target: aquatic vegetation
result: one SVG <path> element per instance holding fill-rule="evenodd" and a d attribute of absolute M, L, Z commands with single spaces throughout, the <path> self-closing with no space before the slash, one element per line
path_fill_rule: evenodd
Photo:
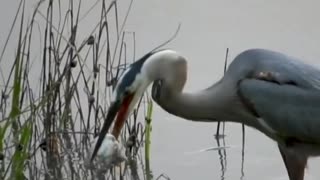
<path fill-rule="evenodd" d="M 1 81 L 0 86 L 1 91 L 0 108 L 0 179 L 94 179 L 138 179 L 148 177 L 151 171 L 150 162 L 151 123 L 147 122 L 147 130 L 145 131 L 144 119 L 151 119 L 152 106 L 150 98 L 146 94 L 133 114 L 129 119 L 119 141 L 125 146 L 125 151 L 129 160 L 106 170 L 102 170 L 98 168 L 85 168 L 85 161 L 92 145 L 92 141 L 98 133 L 107 111 L 113 86 L 122 72 L 135 57 L 135 33 L 125 31 L 125 24 L 133 2 L 129 1 L 123 7 L 124 11 L 119 10 L 117 1 L 106 2 L 97 0 L 88 6 L 82 1 L 39 0 L 30 15 L 26 6 L 27 1 L 21 0 L 5 44 L 1 51 L 0 62 Z M 10 59 L 11 48 L 7 42 L 16 42 L 14 59 Z M 88 21 L 87 16 L 93 13 L 100 16 L 94 22 Z M 145 140 L 145 134 L 148 143 L 144 150 L 148 158 L 144 161 L 143 147 Z M 144 170 L 144 162 L 148 163 Z"/>

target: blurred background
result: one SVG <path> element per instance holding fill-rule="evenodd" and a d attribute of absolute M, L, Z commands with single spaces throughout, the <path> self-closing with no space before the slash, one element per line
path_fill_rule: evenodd
<path fill-rule="evenodd" d="M 145 54 L 172 36 L 181 22 L 181 27 L 176 38 L 164 47 L 173 49 L 182 53 L 188 61 L 188 78 L 185 91 L 195 91 L 208 87 L 223 76 L 223 69 L 226 49 L 229 48 L 229 63 L 239 53 L 250 48 L 265 48 L 282 52 L 301 59 L 308 63 L 320 68 L 320 34 L 320 25 L 318 21 L 320 2 L 315 0 L 300 1 L 296 0 L 244 0 L 240 1 L 230 0 L 200 0 L 196 1 L 146 0 L 134 0 L 126 22 L 123 27 L 126 32 L 135 34 L 135 42 L 132 35 L 125 35 L 128 62 L 132 62 Z M 229 180 L 240 179 L 283 180 L 288 179 L 286 170 L 277 147 L 276 143 L 254 129 L 246 127 L 244 161 L 242 161 L 242 124 L 226 123 L 225 128 L 226 137 L 223 139 L 226 146 L 230 146 L 224 153 L 220 154 L 216 151 L 198 152 L 202 149 L 216 147 L 217 143 L 214 135 L 216 131 L 216 123 L 201 123 L 191 122 L 169 114 L 155 105 L 152 124 L 151 167 L 155 178 L 163 173 L 172 179 L 222 179 Z M 0 62 L 0 69 L 1 73 L 0 84 L 2 90 L 9 76 L 12 64 L 15 60 L 19 35 L 20 15 L 14 30 L 10 30 L 19 6 L 20 0 L 2 0 L 0 8 L 0 52 L 5 46 L 6 50 Z M 98 35 L 93 30 L 101 18 L 101 7 L 102 1 L 82 1 L 79 14 L 80 19 L 77 25 L 77 38 L 74 46 L 79 46 L 92 34 Z M 46 22 L 44 17 L 37 14 L 34 28 L 33 51 L 31 58 L 33 63 L 31 71 L 41 70 L 41 61 L 44 31 Z M 311 180 L 320 177 L 320 172 L 316 169 L 320 168 L 320 158 L 309 159 L 309 165 L 306 171 L 306 179 Z M 126 17 L 131 1 L 127 0 L 117 0 L 119 26 L 120 28 Z M 116 26 L 115 17 L 111 12 L 109 21 L 111 49 L 116 47 Z M 30 22 L 37 0 L 27 0 L 25 6 L 25 26 Z M 70 7 L 70 3 L 66 1 L 59 1 L 62 14 Z M 38 10 L 46 15 L 48 1 L 44 1 Z M 30 72 L 30 76 L 39 83 L 39 74 Z M 69 27 L 64 33 L 67 38 L 71 31 Z M 79 1 L 74 1 L 74 9 L 78 8 Z M 35 89 L 39 88 L 39 84 L 31 82 Z M 6 46 L 6 40 L 11 31 L 12 34 Z M 58 22 L 59 16 L 54 16 L 54 23 Z M 108 6 L 112 1 L 104 1 Z M 88 74 L 92 73 L 89 67 Z M 86 95 L 80 98 L 87 99 Z M 58 8 L 57 2 L 55 12 Z M 83 111 L 88 108 L 84 106 Z M 82 88 L 80 83 L 78 87 Z M 92 65 L 91 61 L 88 66 Z"/>

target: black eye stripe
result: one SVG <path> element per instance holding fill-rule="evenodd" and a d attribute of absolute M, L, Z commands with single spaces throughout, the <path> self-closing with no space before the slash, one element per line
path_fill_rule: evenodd
<path fill-rule="evenodd" d="M 132 93 L 128 90 L 127 89 L 124 93 L 124 96 L 126 96 Z"/>
<path fill-rule="evenodd" d="M 132 85 L 132 84 L 135 80 L 138 74 L 140 74 L 141 70 L 142 67 L 144 63 L 150 56 L 154 54 L 154 52 L 151 52 L 145 55 L 137 61 L 131 64 L 128 70 L 125 74 L 123 74 L 122 80 L 119 85 L 118 88 L 118 90 L 119 94 L 126 93 L 128 87 Z"/>
<path fill-rule="evenodd" d="M 137 75 L 139 75 L 143 66 L 143 65 L 146 61 L 148 59 L 153 55 L 158 52 L 162 51 L 164 50 L 159 50 L 157 51 L 149 52 L 149 53 L 145 55 L 141 58 L 130 65 L 128 71 L 125 72 L 121 78 L 121 82 L 119 82 L 117 90 L 118 95 L 121 96 L 122 93 L 122 95 L 128 91 L 128 87 L 130 87 L 136 79 Z"/>

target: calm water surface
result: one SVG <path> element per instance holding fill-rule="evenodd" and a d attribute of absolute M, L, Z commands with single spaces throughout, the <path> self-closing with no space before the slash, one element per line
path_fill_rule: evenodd
<path fill-rule="evenodd" d="M 195 91 L 207 87 L 220 78 L 223 74 L 223 61 L 226 48 L 230 48 L 230 60 L 242 51 L 249 48 L 267 48 L 280 51 L 301 58 L 306 62 L 316 66 L 320 66 L 320 35 L 319 10 L 320 2 L 316 0 L 301 1 L 297 0 L 244 0 L 240 1 L 230 0 L 208 0 L 188 1 L 178 0 L 174 1 L 168 0 L 136 0 L 133 4 L 132 10 L 125 28 L 136 33 L 136 56 L 139 57 L 167 39 L 175 30 L 180 22 L 182 25 L 178 37 L 167 46 L 179 51 L 187 57 L 189 69 L 188 80 L 185 91 Z M 187 153 L 218 145 L 214 138 L 216 123 L 200 123 L 192 122 L 170 115 L 157 106 L 154 113 L 151 163 L 155 176 L 165 172 L 171 179 L 221 179 L 232 180 L 236 179 L 261 180 L 267 180 L 271 179 L 280 180 L 288 179 L 285 168 L 275 143 L 254 129 L 246 128 L 245 154 L 243 167 L 244 177 L 242 177 L 242 157 L 241 124 L 226 123 L 226 133 L 225 144 L 233 147 L 226 150 L 226 154 L 222 156 L 223 161 L 221 166 L 221 155 L 216 151 L 212 151 L 192 154 Z M 2 0 L 0 8 L 0 49 L 2 49 L 18 3 L 18 0 Z M 307 180 L 317 179 L 320 175 L 320 159 L 310 159 L 306 175 Z M 90 22 L 99 15 L 92 12 L 82 23 L 81 33 L 86 34 L 92 29 Z M 121 8 L 127 8 L 128 4 L 126 0 L 118 1 Z M 84 7 L 88 8 L 93 2 L 88 1 Z M 0 67 L 6 67 L 5 61 Z M 32 0 L 27 6 L 32 7 Z"/>

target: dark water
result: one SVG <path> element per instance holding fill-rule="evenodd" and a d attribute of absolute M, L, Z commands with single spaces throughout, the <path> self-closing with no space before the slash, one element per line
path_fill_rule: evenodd
<path fill-rule="evenodd" d="M 223 73 L 223 62 L 226 48 L 230 49 L 230 59 L 242 51 L 249 48 L 267 48 L 284 52 L 293 56 L 305 59 L 305 62 L 319 66 L 320 28 L 319 21 L 320 13 L 319 9 L 320 2 L 316 0 L 303 1 L 293 0 L 246 0 L 242 1 L 228 0 L 221 1 L 215 0 L 188 1 L 154 0 L 138 0 L 134 2 L 125 29 L 136 32 L 136 56 L 139 57 L 171 36 L 180 22 L 182 26 L 178 37 L 167 46 L 179 51 L 187 57 L 189 71 L 186 91 L 194 91 L 207 87 L 221 77 Z M 218 145 L 214 137 L 216 123 L 197 123 L 187 121 L 169 114 L 157 107 L 154 114 L 152 137 L 151 165 L 155 176 L 165 173 L 172 179 L 226 179 L 231 180 L 238 179 L 283 180 L 288 179 L 285 168 L 275 143 L 257 131 L 246 127 L 246 137 L 244 163 L 242 167 L 242 137 L 240 124 L 227 123 L 225 144 L 232 147 L 220 154 L 216 151 L 212 151 L 197 153 L 189 153 Z M 18 1 L 3 0 L 0 7 L 0 46 L 2 50 Z M 306 175 L 307 180 L 315 179 L 320 176 L 318 169 L 320 165 L 320 160 L 316 158 L 310 160 Z M 80 33 L 87 34 L 92 29 L 90 21 L 98 16 L 93 11 L 82 22 L 83 26 Z M 128 8 L 128 1 L 119 1 L 120 7 Z M 94 2 L 83 2 L 86 9 Z M 6 66 L 6 62 L 1 62 L 1 67 L 3 71 Z M 125 17 L 121 12 L 120 17 Z M 27 6 L 32 7 L 29 3 Z"/>

